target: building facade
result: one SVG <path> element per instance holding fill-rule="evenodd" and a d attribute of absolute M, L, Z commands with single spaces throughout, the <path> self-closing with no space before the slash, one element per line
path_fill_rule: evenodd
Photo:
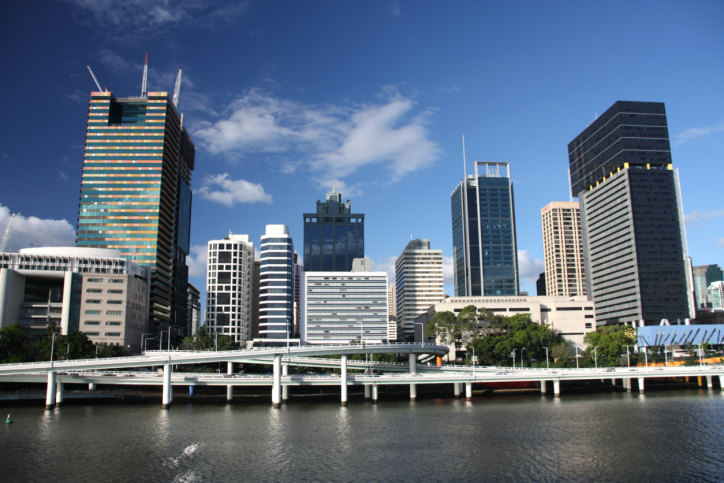
<path fill-rule="evenodd" d="M 78 222 L 77 245 L 84 248 L 106 248 L 120 251 L 123 258 L 149 269 L 151 278 L 149 312 L 150 330 L 156 333 L 172 328 L 172 341 L 187 334 L 187 294 L 188 272 L 186 262 L 189 246 L 192 194 L 190 186 L 195 157 L 195 148 L 183 124 L 183 118 L 166 92 L 149 92 L 147 96 L 117 98 L 110 92 L 92 92 L 89 107 Z"/>
<path fill-rule="evenodd" d="M 705 310 L 709 301 L 708 296 L 708 290 L 712 283 L 724 280 L 724 274 L 719 266 L 715 264 L 699 266 L 693 267 L 693 279 L 696 303 L 696 310 Z"/>
<path fill-rule="evenodd" d="M 201 325 L 201 315 L 200 292 L 195 286 L 190 283 L 188 285 L 188 307 L 187 311 L 188 329 L 188 333 L 191 335 L 196 334 Z"/>
<path fill-rule="evenodd" d="M 340 272 L 305 272 L 304 320 L 302 338 L 304 344 L 346 344 L 351 342 L 380 343 L 389 341 L 387 294 L 388 277 L 386 272 L 351 271 L 346 273 Z"/>
<path fill-rule="evenodd" d="M 711 309 L 715 311 L 719 311 L 724 310 L 724 282 L 720 281 L 712 282 L 708 288 L 708 300 L 711 305 Z"/>
<path fill-rule="evenodd" d="M 580 199 L 588 295 L 596 302 L 597 322 L 601 325 L 643 320 L 645 324 L 659 323 L 661 319 L 682 320 L 689 317 L 693 310 L 685 261 L 688 256 L 686 246 L 677 172 L 673 171 L 664 103 L 626 102 L 618 101 L 569 144 L 570 180 L 572 193 L 577 194 Z"/>
<path fill-rule="evenodd" d="M 388 287 L 388 336 L 390 342 L 397 341 L 398 336 L 397 329 L 396 295 L 396 284 L 393 280 Z"/>
<path fill-rule="evenodd" d="M 252 338 L 252 291 L 254 259 L 254 246 L 247 235 L 230 235 L 222 240 L 212 240 L 208 242 L 207 271 L 207 305 L 205 326 L 208 332 L 229 336 L 235 342 L 243 345 Z"/>
<path fill-rule="evenodd" d="M 327 193 L 325 202 L 317 201 L 317 208 L 316 213 L 304 213 L 304 272 L 325 271 L 351 271 L 353 258 L 364 258 L 364 214 L 355 214 L 351 212 L 351 201 L 342 202 L 342 194 L 335 192 L 334 187 L 332 192 Z"/>
<path fill-rule="evenodd" d="M 431 250 L 430 241 L 426 239 L 411 240 L 395 262 L 396 290 L 397 340 L 406 340 L 412 338 L 414 333 L 414 321 L 417 316 L 425 312 L 431 305 L 441 302 L 445 297 L 443 283 L 442 250 Z"/>
<path fill-rule="evenodd" d="M 517 250 L 513 190 L 508 163 L 482 162 L 475 162 L 475 174 L 467 176 L 458 186 L 451 195 L 452 214 L 454 282 L 456 296 L 474 296 L 515 295 L 519 294 Z"/>
<path fill-rule="evenodd" d="M 541 210 L 545 266 L 545 295 L 558 296 L 566 296 L 587 295 L 583 247 L 581 236 L 581 226 L 579 202 L 551 202 Z"/>
<path fill-rule="evenodd" d="M 149 282 L 147 269 L 123 258 L 118 250 L 65 247 L 24 248 L 15 253 L 0 253 L 0 326 L 5 327 L 17 323 L 31 336 L 45 336 L 47 325 L 52 323 L 59 327 L 63 335 L 82 331 L 95 343 L 120 345 L 127 348 L 130 353 L 140 353 L 142 336 L 147 330 L 148 320 Z"/>
<path fill-rule="evenodd" d="M 536 291 L 538 296 L 545 296 L 546 294 L 546 281 L 545 272 L 539 274 L 539 277 L 536 282 Z"/>
<path fill-rule="evenodd" d="M 484 308 L 491 311 L 497 315 L 511 316 L 519 314 L 529 314 L 534 322 L 547 325 L 553 330 L 561 334 L 565 340 L 571 344 L 572 349 L 582 351 L 584 347 L 583 338 L 588 333 L 596 330 L 595 314 L 596 310 L 594 302 L 589 300 L 584 296 L 539 296 L 489 297 L 449 297 L 442 302 L 432 306 L 423 314 L 416 319 L 415 323 L 427 324 L 437 312 L 451 312 L 456 315 L 467 306 L 473 305 L 479 309 Z M 455 358 L 456 346 L 450 340 L 451 357 Z"/>
<path fill-rule="evenodd" d="M 270 344 L 298 343 L 300 339 L 293 339 L 294 324 L 294 302 L 296 289 L 295 285 L 294 246 L 287 225 L 266 225 L 266 233 L 261 237 L 260 251 L 259 342 Z"/>

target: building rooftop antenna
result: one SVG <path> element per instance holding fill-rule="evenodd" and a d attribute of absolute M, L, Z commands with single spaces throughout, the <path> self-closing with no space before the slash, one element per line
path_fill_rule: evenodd
<path fill-rule="evenodd" d="M 142 90 L 141 97 L 146 97 L 147 95 L 147 84 L 148 62 L 148 52 L 146 52 L 143 72 L 142 85 Z"/>
<path fill-rule="evenodd" d="M 463 153 L 464 173 L 464 179 L 467 179 L 466 163 L 465 144 L 464 134 L 462 135 Z"/>

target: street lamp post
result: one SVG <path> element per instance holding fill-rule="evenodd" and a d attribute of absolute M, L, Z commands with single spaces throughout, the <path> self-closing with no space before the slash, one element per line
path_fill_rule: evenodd
<path fill-rule="evenodd" d="M 513 349 L 511 355 L 512 353 L 513 359 L 513 369 L 515 369 L 515 365 L 516 349 Z"/>
<path fill-rule="evenodd" d="M 168 335 L 167 350 L 170 351 L 170 341 L 171 331 L 171 327 L 169 327 L 168 332 L 169 333 Z"/>
<path fill-rule="evenodd" d="M 143 335 L 142 333 L 141 348 L 145 353 L 146 347 L 146 345 L 144 345 L 144 341 L 145 336 L 149 335 L 153 335 L 153 333 L 144 333 Z M 148 338 L 146 338 L 145 340 L 147 343 L 148 339 Z"/>
<path fill-rule="evenodd" d="M 576 357 L 577 369 L 579 369 L 579 348 L 577 344 L 576 346 Z"/>
<path fill-rule="evenodd" d="M 549 364 L 548 351 L 548 347 L 544 347 L 546 351 L 546 357 L 547 369 L 549 369 Z"/>
<path fill-rule="evenodd" d="M 634 346 L 630 345 L 627 345 L 625 346 L 627 349 L 627 364 L 630 369 L 630 353 L 629 348 Z"/>
<path fill-rule="evenodd" d="M 472 357 L 473 369 L 472 373 L 473 371 L 474 381 L 475 379 L 475 367 L 476 361 L 474 345 L 472 348 L 473 355 Z"/>
<path fill-rule="evenodd" d="M 648 346 L 644 348 L 645 360 L 645 364 L 647 368 L 648 366 L 648 356 L 647 358 L 648 352 Z"/>
<path fill-rule="evenodd" d="M 700 366 L 703 366 L 703 359 L 702 355 L 703 351 L 703 343 L 700 343 L 699 346 L 699 351 L 700 362 Z"/>
<path fill-rule="evenodd" d="M 50 362 L 54 361 L 53 360 L 54 346 L 54 341 L 56 333 L 54 332 L 53 331 L 52 338 L 51 347 Z"/>
<path fill-rule="evenodd" d="M 521 368 L 525 367 L 524 366 L 524 364 L 523 351 L 527 350 L 525 348 L 521 348 L 520 356 L 521 360 Z"/>
<path fill-rule="evenodd" d="M 601 346 L 596 346 L 595 345 L 594 350 L 595 367 L 597 370 L 597 348 Z"/>

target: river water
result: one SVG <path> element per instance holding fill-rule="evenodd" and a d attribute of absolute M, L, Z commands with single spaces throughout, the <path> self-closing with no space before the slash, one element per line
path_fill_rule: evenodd
<path fill-rule="evenodd" d="M 724 481 L 724 392 L 703 389 L 630 393 L 565 394 L 560 398 L 531 394 L 475 398 L 471 401 L 448 399 L 427 399 L 414 402 L 380 400 L 379 406 L 353 399 L 346 408 L 337 403 L 293 400 L 276 411 L 265 403 L 235 403 L 231 405 L 175 403 L 169 411 L 151 404 L 68 405 L 48 412 L 37 406 L 12 408 L 15 424 L 5 424 L 0 430 L 0 481 L 159 481 L 170 482 L 267 481 L 506 481 Z"/>

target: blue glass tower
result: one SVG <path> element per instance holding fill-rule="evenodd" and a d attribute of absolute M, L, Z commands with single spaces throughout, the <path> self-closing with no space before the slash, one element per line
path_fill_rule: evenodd
<path fill-rule="evenodd" d="M 341 194 L 336 192 L 333 187 L 333 192 L 327 193 L 325 202 L 317 201 L 317 213 L 304 213 L 304 272 L 331 271 L 351 271 L 353 258 L 364 258 L 364 214 L 351 214 L 351 204 L 349 200 L 343 204 Z"/>
<path fill-rule="evenodd" d="M 460 183 L 451 196 L 453 239 L 453 253 L 455 296 L 466 296 L 518 295 L 519 290 L 518 279 L 517 250 L 514 208 L 513 186 L 510 179 L 509 164 L 497 162 L 475 162 L 475 175 L 470 175 Z"/>

